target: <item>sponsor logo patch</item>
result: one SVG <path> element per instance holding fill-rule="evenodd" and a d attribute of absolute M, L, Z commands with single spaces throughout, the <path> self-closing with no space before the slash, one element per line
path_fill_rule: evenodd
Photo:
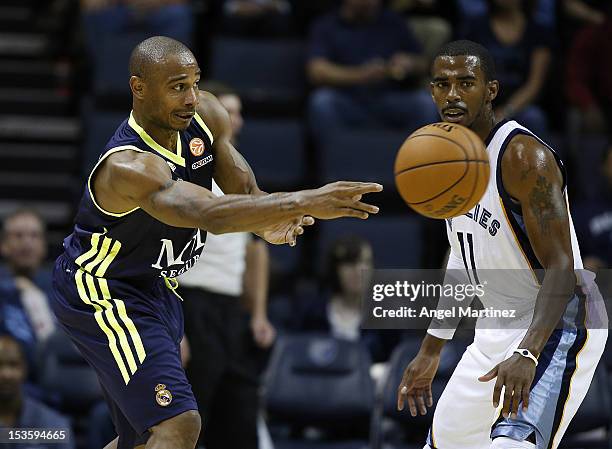
<path fill-rule="evenodd" d="M 195 170 L 207 164 L 213 160 L 213 155 L 209 155 L 204 158 L 198 161 L 193 163 L 191 168 L 193 169 L 191 170 Z"/>
<path fill-rule="evenodd" d="M 204 152 L 205 148 L 203 140 L 199 138 L 195 138 L 190 141 L 189 147 L 190 145 L 190 150 L 193 156 L 197 157 L 201 156 Z"/>

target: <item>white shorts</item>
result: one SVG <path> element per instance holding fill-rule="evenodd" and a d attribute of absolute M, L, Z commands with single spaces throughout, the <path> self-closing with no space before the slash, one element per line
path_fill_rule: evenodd
<path fill-rule="evenodd" d="M 608 329 L 557 329 L 551 336 L 540 356 L 535 378 L 531 388 L 529 408 L 524 413 L 521 406 L 516 419 L 504 419 L 501 415 L 501 404 L 496 410 L 492 403 L 495 380 L 485 383 L 479 382 L 477 378 L 488 372 L 497 364 L 511 356 L 522 340 L 526 331 L 506 332 L 507 344 L 505 353 L 492 354 L 481 346 L 488 337 L 477 330 L 475 341 L 465 351 L 437 404 L 427 443 L 430 447 L 438 449 L 488 449 L 494 437 L 508 437 L 522 442 L 534 433 L 537 449 L 556 448 L 587 392 L 606 343 Z M 497 333 L 498 344 L 501 334 Z"/>

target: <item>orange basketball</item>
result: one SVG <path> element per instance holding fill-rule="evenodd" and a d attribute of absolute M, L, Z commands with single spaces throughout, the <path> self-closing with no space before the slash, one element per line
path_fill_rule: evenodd
<path fill-rule="evenodd" d="M 394 170 L 396 186 L 404 201 L 413 209 L 424 216 L 441 219 L 458 216 L 466 213 L 480 201 L 488 185 L 490 168 L 486 147 L 480 138 L 470 129 L 457 124 L 441 122 L 425 126 L 412 133 L 402 145 L 396 157 Z"/>

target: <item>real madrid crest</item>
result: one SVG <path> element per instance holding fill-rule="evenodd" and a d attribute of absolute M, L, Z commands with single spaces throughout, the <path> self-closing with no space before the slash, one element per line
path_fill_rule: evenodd
<path fill-rule="evenodd" d="M 167 390 L 165 384 L 159 384 L 155 387 L 156 395 L 156 400 L 159 405 L 165 407 L 169 405 L 172 401 L 173 397 L 169 390 Z"/>

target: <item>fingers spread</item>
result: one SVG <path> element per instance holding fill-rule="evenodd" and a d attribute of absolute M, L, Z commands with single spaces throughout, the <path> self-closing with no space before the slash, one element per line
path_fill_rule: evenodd
<path fill-rule="evenodd" d="M 510 417 L 514 419 L 518 418 L 517 417 L 519 405 L 521 398 L 522 390 L 523 390 L 522 386 L 515 386 L 514 393 L 512 398 L 512 402 L 510 410 Z"/>
<path fill-rule="evenodd" d="M 483 382 L 487 382 L 493 379 L 497 376 L 498 366 L 500 365 L 498 365 L 494 367 L 494 368 L 484 375 L 478 378 L 479 381 Z"/>
<path fill-rule="evenodd" d="M 503 384 L 502 380 L 498 377 L 498 378 L 495 385 L 493 395 L 493 404 L 496 409 L 499 405 L 500 398 L 503 385 Z"/>
<path fill-rule="evenodd" d="M 378 213 L 379 209 L 377 206 L 376 206 L 361 202 L 356 202 L 351 205 L 352 209 L 353 208 L 361 210 L 370 213 L 374 214 Z"/>
<path fill-rule="evenodd" d="M 415 396 L 416 396 L 418 408 L 421 415 L 426 415 L 427 411 L 427 408 L 426 408 L 424 396 L 425 392 L 422 390 L 418 390 Z"/>
<path fill-rule="evenodd" d="M 397 402 L 397 409 L 401 412 L 404 408 L 405 397 L 408 391 L 406 386 L 403 386 L 403 382 L 398 389 Z"/>
<path fill-rule="evenodd" d="M 529 404 L 529 389 L 528 387 L 524 387 L 521 392 L 523 405 L 523 407 L 522 405 L 523 411 L 527 411 Z"/>
<path fill-rule="evenodd" d="M 514 384 L 507 384 L 509 385 L 505 385 L 504 400 L 503 399 L 502 415 L 504 418 L 508 418 L 511 405 L 514 388 Z"/>

